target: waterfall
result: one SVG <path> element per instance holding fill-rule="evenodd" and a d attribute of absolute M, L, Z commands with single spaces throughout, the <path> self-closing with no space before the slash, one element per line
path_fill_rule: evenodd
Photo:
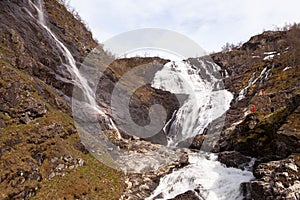
<path fill-rule="evenodd" d="M 266 79 L 267 78 L 269 73 L 272 68 L 268 70 L 267 71 L 268 67 L 265 67 L 261 72 L 259 76 L 256 79 L 255 76 L 256 72 L 253 73 L 251 78 L 249 79 L 248 84 L 246 87 L 239 92 L 238 101 L 239 101 L 245 98 L 245 96 L 247 93 L 249 88 L 253 85 L 254 85 L 260 78 L 261 80 L 264 75 Z"/>
<path fill-rule="evenodd" d="M 175 119 L 172 119 L 172 123 L 169 128 L 168 141 L 170 146 L 175 146 L 179 142 L 192 137 L 198 134 L 202 134 L 207 125 L 215 119 L 221 116 L 229 109 L 231 100 L 232 100 L 233 96 L 230 92 L 222 88 L 222 78 L 219 72 L 221 70 L 219 66 L 208 60 L 204 59 L 190 59 L 186 61 L 175 61 L 165 64 L 161 71 L 157 72 L 151 85 L 156 88 L 169 91 L 175 94 L 184 94 L 188 96 L 187 99 L 176 113 Z"/>
<path fill-rule="evenodd" d="M 76 65 L 76 62 L 74 58 L 69 50 L 58 38 L 51 30 L 46 24 L 45 15 L 44 16 L 43 6 L 43 2 L 42 0 L 38 0 L 36 4 L 35 4 L 30 1 L 31 5 L 36 9 L 38 16 L 38 21 L 39 23 L 47 32 L 54 40 L 66 59 L 66 68 L 71 75 L 75 85 L 83 91 L 84 95 L 87 99 L 86 98 L 88 104 L 100 115 L 104 118 L 107 123 L 108 123 L 109 127 L 117 131 L 118 135 L 120 136 L 119 132 L 117 128 L 110 117 L 109 117 L 102 111 L 101 111 L 96 102 L 94 95 L 95 91 L 89 86 L 87 79 L 80 74 L 79 70 Z"/>
<path fill-rule="evenodd" d="M 160 89 L 167 90 L 176 94 L 187 94 L 188 98 L 176 113 L 175 119 L 169 122 L 168 134 L 169 146 L 176 146 L 179 142 L 204 132 L 205 128 L 209 123 L 223 115 L 229 108 L 233 95 L 222 87 L 222 77 L 219 73 L 221 68 L 210 60 L 203 59 L 189 59 L 185 61 L 173 62 L 167 63 L 161 71 L 157 72 L 152 83 L 152 86 Z M 240 184 L 249 181 L 253 178 L 253 174 L 249 171 L 243 171 L 239 169 L 231 168 L 227 168 L 217 161 L 217 155 L 201 152 L 197 154 L 190 154 L 189 159 L 190 165 L 175 171 L 161 178 L 159 185 L 153 193 L 147 200 L 158 199 L 164 200 L 173 198 L 188 191 L 194 191 L 196 196 L 200 199 L 211 200 L 243 199 L 240 189 Z"/>
<path fill-rule="evenodd" d="M 95 93 L 93 91 L 88 84 L 87 80 L 83 77 L 81 75 L 76 65 L 76 62 L 70 51 L 68 49 L 57 37 L 50 29 L 46 24 L 45 17 L 43 10 L 43 5 L 42 0 L 38 0 L 37 5 L 33 4 L 32 4 L 35 8 L 38 14 L 38 20 L 40 24 L 48 33 L 55 41 L 58 47 L 61 51 L 67 60 L 66 64 L 70 67 L 67 67 L 67 69 L 72 76 L 75 81 L 76 86 L 82 89 L 84 93 L 88 100 L 88 102 L 92 107 L 97 108 L 97 105 L 93 94 Z"/>
<path fill-rule="evenodd" d="M 219 67 L 210 61 L 204 61 L 200 59 L 191 60 L 167 63 L 161 71 L 157 72 L 153 81 L 152 86 L 160 89 L 168 90 L 176 94 L 188 94 L 187 99 L 178 111 L 174 113 L 168 129 L 172 132 L 169 136 L 169 144 L 174 145 L 183 140 L 203 132 L 204 128 L 213 120 L 223 115 L 225 111 L 229 108 L 229 104 L 232 98 L 232 94 L 222 88 L 221 79 L 218 75 Z M 226 168 L 218 162 L 212 154 L 196 154 L 188 156 L 191 164 L 168 175 L 162 178 L 159 185 L 152 196 L 147 199 L 154 199 L 158 195 L 163 199 L 168 199 L 189 190 L 194 190 L 203 186 L 203 193 L 198 195 L 203 195 L 208 199 L 242 199 L 239 190 L 239 183 L 246 182 L 253 178 L 252 173 L 232 168 Z M 42 0 L 38 0 L 36 5 L 30 1 L 35 8 L 38 14 L 38 22 L 54 40 L 66 59 L 65 65 L 68 71 L 72 76 L 75 85 L 81 89 L 87 99 L 88 106 L 104 117 L 110 128 L 115 129 L 119 135 L 119 132 L 112 119 L 98 108 L 94 95 L 95 91 L 90 86 L 86 78 L 81 75 L 76 65 L 76 62 L 68 48 L 63 44 L 47 25 L 43 9 L 43 4 Z M 132 154 L 122 160 L 124 166 L 130 162 L 137 160 L 136 155 Z M 104 140 L 100 140 L 100 147 L 107 148 Z M 95 138 L 99 136 L 97 126 L 95 129 Z M 141 160 L 147 156 L 143 156 L 137 159 Z M 93 127 L 86 124 L 89 128 L 93 129 Z M 97 115 L 94 120 L 97 122 Z M 139 167 L 144 167 L 139 164 Z"/>

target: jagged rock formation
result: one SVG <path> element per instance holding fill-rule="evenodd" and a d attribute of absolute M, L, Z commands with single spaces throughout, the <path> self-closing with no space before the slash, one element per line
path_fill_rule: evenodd
<path fill-rule="evenodd" d="M 299 154 L 297 155 L 292 155 L 285 159 L 276 161 L 272 161 L 265 163 L 259 164 L 254 171 L 255 176 L 257 179 L 250 182 L 251 194 L 253 199 L 261 199 L 262 197 L 266 198 L 275 199 L 299 199 L 300 197 L 299 189 L 300 181 L 300 175 L 299 171 L 300 167 L 299 162 Z"/>
<path fill-rule="evenodd" d="M 179 103 L 175 95 L 169 92 L 156 89 L 151 87 L 151 85 L 144 80 L 146 76 L 149 79 L 153 79 L 155 72 L 152 75 L 147 69 L 145 72 L 141 72 L 142 75 L 138 74 L 133 74 L 129 79 L 124 82 L 129 85 L 143 85 L 140 87 L 130 95 L 131 97 L 129 106 L 129 110 L 133 121 L 140 126 L 144 126 L 150 123 L 149 114 L 149 110 L 152 105 L 157 104 L 162 105 L 166 109 L 167 115 L 167 120 L 171 118 L 174 111 L 179 109 Z M 98 91 L 102 91 L 97 94 L 97 101 L 106 109 L 110 110 L 111 106 L 111 96 L 116 85 L 121 77 L 128 72 L 133 69 L 139 67 L 145 68 L 152 65 L 159 64 L 158 70 L 162 68 L 165 63 L 169 62 L 169 60 L 165 60 L 157 57 L 149 58 L 140 58 L 136 57 L 138 58 L 120 59 L 116 60 L 108 67 L 99 81 L 98 86 Z M 148 141 L 161 144 L 167 144 L 166 135 L 162 130 L 157 134 L 149 138 L 144 138 Z M 125 88 L 118 93 L 124 96 L 129 95 Z M 122 115 L 121 110 L 118 110 L 118 115 Z M 125 138 L 126 133 L 122 132 L 122 133 Z M 124 105 L 121 101 L 119 104 Z M 139 82 L 135 81 L 139 79 Z M 122 100 L 123 98 L 119 99 Z"/>

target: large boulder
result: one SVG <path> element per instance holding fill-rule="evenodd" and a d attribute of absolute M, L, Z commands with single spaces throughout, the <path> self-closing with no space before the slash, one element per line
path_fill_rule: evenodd
<path fill-rule="evenodd" d="M 222 163 L 226 165 L 228 167 L 232 167 L 239 168 L 244 170 L 245 168 L 249 167 L 249 164 L 251 160 L 251 157 L 246 156 L 238 152 L 234 151 L 226 151 L 218 154 L 218 160 Z"/>

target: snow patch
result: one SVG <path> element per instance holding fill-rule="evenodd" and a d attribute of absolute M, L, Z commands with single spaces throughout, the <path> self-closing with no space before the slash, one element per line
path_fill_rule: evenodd
<path fill-rule="evenodd" d="M 273 52 L 264 52 L 264 55 L 272 55 L 278 53 L 275 51 L 271 51 Z"/>
<path fill-rule="evenodd" d="M 274 56 L 275 55 L 269 55 L 267 56 L 266 56 L 262 59 L 265 60 L 272 60 Z"/>
<path fill-rule="evenodd" d="M 286 67 L 282 70 L 285 71 L 291 69 L 293 67 L 287 66 L 289 67 Z"/>

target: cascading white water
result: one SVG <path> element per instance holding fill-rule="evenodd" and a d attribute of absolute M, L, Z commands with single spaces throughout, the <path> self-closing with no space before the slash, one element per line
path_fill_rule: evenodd
<path fill-rule="evenodd" d="M 222 77 L 219 76 L 220 67 L 212 62 L 207 60 L 195 59 L 192 64 L 191 61 L 184 61 L 170 62 L 165 65 L 161 71 L 157 72 L 151 85 L 156 88 L 169 91 L 176 94 L 187 94 L 188 98 L 177 112 L 170 129 L 168 137 L 170 147 L 171 146 L 175 146 L 178 142 L 202 133 L 209 123 L 220 116 L 229 109 L 230 103 L 233 97 L 231 93 L 226 90 L 222 89 L 221 80 Z"/>
<path fill-rule="evenodd" d="M 94 92 L 93 91 L 88 84 L 86 78 L 82 77 L 76 65 L 76 62 L 70 51 L 68 49 L 57 37 L 50 29 L 46 24 L 45 18 L 43 10 L 43 5 L 42 0 L 38 0 L 37 5 L 33 4 L 32 4 L 35 8 L 38 14 L 38 20 L 40 24 L 51 36 L 55 41 L 58 47 L 61 51 L 67 60 L 67 65 L 68 65 L 67 69 L 72 76 L 73 76 L 73 80 L 75 80 L 75 84 L 83 90 L 85 95 L 88 99 L 88 103 L 92 106 L 96 108 L 97 106 L 94 96 Z"/>
<path fill-rule="evenodd" d="M 84 95 L 87 99 L 87 102 L 95 111 L 96 112 L 103 117 L 108 124 L 110 128 L 116 130 L 119 136 L 120 136 L 120 134 L 117 128 L 111 118 L 104 113 L 98 106 L 95 99 L 94 95 L 95 91 L 89 86 L 87 79 L 80 74 L 79 70 L 76 65 L 76 62 L 74 58 L 69 50 L 58 38 L 51 30 L 46 24 L 45 17 L 43 9 L 43 2 L 42 0 L 38 0 L 37 5 L 33 3 L 30 1 L 31 5 L 35 8 L 38 14 L 38 21 L 40 24 L 54 40 L 66 59 L 67 64 L 66 62 L 65 64 L 66 68 L 68 71 L 72 76 L 72 81 L 74 81 L 74 84 L 83 91 Z"/>
<path fill-rule="evenodd" d="M 179 142 L 196 135 L 203 133 L 204 128 L 213 120 L 219 117 L 229 109 L 233 95 L 228 91 L 222 88 L 222 77 L 218 76 L 220 70 L 219 66 L 210 61 L 199 59 L 193 62 L 189 61 L 171 62 L 165 65 L 162 70 L 156 73 L 152 86 L 161 89 L 170 91 L 176 94 L 189 94 L 188 98 L 177 112 L 170 129 L 169 144 L 174 146 Z M 243 198 L 240 192 L 240 183 L 247 182 L 253 178 L 252 172 L 233 168 L 227 168 L 217 161 L 215 154 L 203 153 L 198 154 L 189 155 L 189 159 L 190 165 L 175 171 L 161 179 L 159 185 L 153 193 L 147 200 L 158 199 L 169 199 L 186 192 L 190 190 L 193 191 L 199 188 L 199 199 L 216 200 L 241 199 Z"/>
<path fill-rule="evenodd" d="M 241 183 L 249 181 L 254 178 L 252 173 L 248 171 L 243 171 L 239 169 L 233 168 L 227 168 L 220 163 L 221 162 L 216 161 L 217 157 L 216 155 L 203 152 L 199 154 L 193 154 L 189 156 L 190 165 L 176 171 L 162 178 L 159 185 L 151 196 L 145 200 L 164 200 L 173 198 L 180 194 L 184 193 L 189 190 L 193 191 L 198 189 L 198 193 L 194 193 L 199 196 L 199 199 L 212 200 L 238 200 L 243 199 L 242 195 L 239 188 Z"/>
<path fill-rule="evenodd" d="M 247 94 L 249 88 L 253 85 L 260 79 L 265 76 L 265 79 L 267 79 L 270 72 L 273 67 L 272 66 L 269 70 L 268 67 L 265 67 L 261 72 L 259 76 L 256 79 L 255 76 L 256 73 L 254 72 L 251 78 L 249 79 L 248 84 L 245 88 L 241 90 L 237 99 L 240 100 L 244 99 L 246 94 Z"/>

